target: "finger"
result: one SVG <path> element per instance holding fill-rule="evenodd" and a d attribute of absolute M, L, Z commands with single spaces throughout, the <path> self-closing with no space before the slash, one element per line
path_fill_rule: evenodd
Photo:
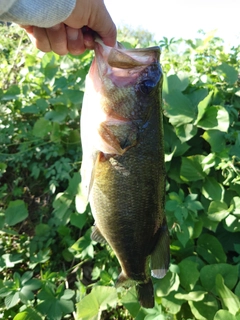
<path fill-rule="evenodd" d="M 60 55 L 64 55 L 68 53 L 67 42 L 67 36 L 65 27 L 66 26 L 62 23 L 59 24 L 54 26 L 50 28 L 46 28 L 46 30 L 49 41 L 52 51 Z"/>
<path fill-rule="evenodd" d="M 31 34 L 29 34 L 29 36 L 31 40 L 38 49 L 44 52 L 49 52 L 51 51 L 51 47 L 49 41 L 46 31 L 46 29 L 38 27 L 33 27 L 33 33 Z"/>
<path fill-rule="evenodd" d="M 25 31 L 29 34 L 33 34 L 33 26 L 25 25 L 20 25 L 21 28 L 25 29 Z"/>
<path fill-rule="evenodd" d="M 88 26 L 99 34 L 103 41 L 107 46 L 114 46 L 116 43 L 116 38 L 117 34 L 116 27 L 110 15 L 107 10 L 103 1 L 100 1 L 101 5 L 100 6 L 96 8 L 96 13 L 91 16 L 89 21 Z"/>
<path fill-rule="evenodd" d="M 73 54 L 74 55 L 82 54 L 85 50 L 86 49 L 84 44 L 82 30 L 80 29 L 73 28 L 66 26 L 67 40 L 67 46 L 69 53 Z"/>
<path fill-rule="evenodd" d="M 94 49 L 95 43 L 95 41 L 94 41 L 96 33 L 92 30 L 89 28 L 85 26 L 86 27 L 81 28 L 82 31 L 84 44 L 87 49 Z"/>

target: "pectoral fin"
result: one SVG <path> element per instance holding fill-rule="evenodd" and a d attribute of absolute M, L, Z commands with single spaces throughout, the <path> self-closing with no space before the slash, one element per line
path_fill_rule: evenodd
<path fill-rule="evenodd" d="M 169 267 L 170 261 L 169 239 L 169 234 L 167 224 L 165 219 L 164 222 L 158 232 L 158 239 L 154 248 L 151 255 L 151 272 L 152 276 L 159 279 L 164 277 Z"/>
<path fill-rule="evenodd" d="M 104 237 L 100 231 L 97 226 L 94 226 L 91 236 L 91 239 L 97 242 L 105 244 L 108 244 L 107 240 Z"/>
<path fill-rule="evenodd" d="M 99 146 L 99 150 L 106 154 L 113 154 L 122 155 L 130 148 L 136 145 L 138 136 L 138 129 L 136 125 L 131 122 L 114 119 L 116 120 L 106 121 L 101 123 L 98 130 L 99 135 L 101 138 L 101 146 Z"/>

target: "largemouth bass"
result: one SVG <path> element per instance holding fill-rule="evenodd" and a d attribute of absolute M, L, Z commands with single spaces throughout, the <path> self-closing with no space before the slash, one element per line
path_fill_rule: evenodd
<path fill-rule="evenodd" d="M 119 44 L 114 48 L 107 47 L 100 40 L 96 40 L 95 55 L 86 80 L 86 87 L 81 118 L 81 134 L 83 153 L 83 160 L 81 170 L 82 184 L 86 194 L 89 198 L 91 208 L 95 221 L 95 225 L 91 238 L 96 241 L 109 244 L 115 252 L 122 270 L 115 286 L 128 286 L 135 283 L 139 301 L 143 307 L 150 308 L 154 306 L 154 298 L 153 287 L 149 269 L 150 260 L 152 277 L 163 278 L 169 268 L 169 237 L 164 210 L 165 186 L 165 178 L 161 99 L 162 73 L 159 62 L 160 54 L 160 47 L 154 47 L 143 49 L 125 49 Z"/>

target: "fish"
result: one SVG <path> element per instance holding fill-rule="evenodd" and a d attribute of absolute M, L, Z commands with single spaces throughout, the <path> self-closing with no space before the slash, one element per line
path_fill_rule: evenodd
<path fill-rule="evenodd" d="M 118 42 L 114 48 L 105 45 L 98 37 L 95 42 L 95 55 L 87 76 L 81 116 L 81 136 L 83 156 L 81 170 L 81 184 L 83 192 L 89 202 L 95 222 L 91 237 L 95 241 L 109 245 L 115 253 L 121 267 L 121 271 L 116 282 L 116 287 L 129 287 L 135 284 L 138 300 L 143 308 L 154 308 L 154 290 L 151 276 L 159 279 L 164 277 L 169 267 L 170 261 L 170 244 L 168 227 L 164 209 L 165 205 L 165 183 L 166 175 L 164 161 L 164 151 L 162 113 L 162 83 L 163 75 L 159 60 L 160 56 L 160 48 L 156 46 L 147 48 L 126 49 Z"/>

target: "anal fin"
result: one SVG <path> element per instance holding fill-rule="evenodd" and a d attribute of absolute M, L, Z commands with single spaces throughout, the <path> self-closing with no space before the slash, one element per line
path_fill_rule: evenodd
<path fill-rule="evenodd" d="M 108 244 L 107 240 L 104 237 L 100 231 L 97 226 L 94 226 L 91 236 L 91 239 L 97 242 L 105 244 Z"/>
<path fill-rule="evenodd" d="M 151 275 L 154 277 L 159 279 L 164 277 L 166 274 L 168 270 L 170 262 L 170 248 L 169 250 L 170 245 L 169 234 L 167 224 L 165 219 L 163 223 L 158 232 L 158 239 L 153 250 L 151 254 Z"/>

